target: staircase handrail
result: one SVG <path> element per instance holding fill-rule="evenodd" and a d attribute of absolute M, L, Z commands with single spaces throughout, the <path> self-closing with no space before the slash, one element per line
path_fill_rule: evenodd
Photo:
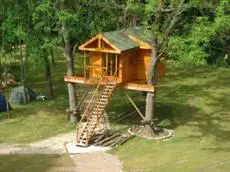
<path fill-rule="evenodd" d="M 102 76 L 102 77 L 94 92 L 85 110 L 80 121 L 79 120 L 79 124 L 81 123 L 84 118 L 83 117 L 85 116 L 85 112 L 86 114 L 88 110 L 97 92 L 100 86 L 103 81 L 105 74 L 104 72 Z M 79 128 L 79 126 L 78 124 L 77 126 L 77 132 Z"/>

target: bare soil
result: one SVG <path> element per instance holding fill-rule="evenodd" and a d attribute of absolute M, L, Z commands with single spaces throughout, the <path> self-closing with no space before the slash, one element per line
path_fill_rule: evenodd
<path fill-rule="evenodd" d="M 67 143 L 74 142 L 75 138 L 75 132 L 71 132 L 71 133 L 62 134 L 43 140 L 26 145 L 14 144 L 8 144 L 6 143 L 0 144 L 0 156 L 2 155 L 19 154 L 66 154 L 67 152 L 65 146 Z M 70 156 L 76 165 L 76 168 L 74 168 L 74 171 L 81 172 L 115 172 L 121 172 L 122 170 L 122 166 L 120 161 L 114 156 L 107 153 L 97 152 L 95 153 L 90 153 L 80 154 L 70 155 Z"/>

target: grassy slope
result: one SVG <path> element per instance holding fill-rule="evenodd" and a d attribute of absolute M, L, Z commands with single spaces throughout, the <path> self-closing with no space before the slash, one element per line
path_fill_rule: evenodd
<path fill-rule="evenodd" d="M 157 116 L 159 119 L 159 124 L 166 127 L 175 129 L 175 136 L 167 141 L 148 141 L 137 138 L 131 140 L 123 146 L 116 149 L 113 153 L 117 155 L 124 163 L 125 169 L 132 171 L 144 171 L 165 172 L 169 171 L 173 172 L 186 171 L 230 171 L 230 97 L 228 96 L 230 91 L 230 69 L 210 67 L 198 67 L 194 68 L 174 66 L 171 65 L 167 75 L 161 82 L 159 86 L 157 112 Z"/>

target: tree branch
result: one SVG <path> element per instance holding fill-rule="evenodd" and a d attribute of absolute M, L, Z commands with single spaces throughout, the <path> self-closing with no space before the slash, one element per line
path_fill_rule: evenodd
<path fill-rule="evenodd" d="M 176 23 L 179 21 L 180 16 L 185 9 L 186 8 L 182 8 L 184 4 L 185 0 L 181 0 L 180 3 L 177 8 L 175 12 L 173 13 L 175 14 L 172 14 L 173 17 L 168 27 L 165 32 L 165 35 L 167 39 L 168 37 Z"/>
<path fill-rule="evenodd" d="M 230 50 L 230 49 L 219 48 L 214 46 L 210 46 L 213 48 L 224 52 L 228 52 L 229 54 Z"/>

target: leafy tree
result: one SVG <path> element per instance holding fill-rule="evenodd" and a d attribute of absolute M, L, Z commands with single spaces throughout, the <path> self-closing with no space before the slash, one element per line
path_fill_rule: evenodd
<path fill-rule="evenodd" d="M 41 3 L 38 3 L 35 8 L 32 14 L 32 18 L 33 26 L 34 30 L 32 31 L 33 33 L 31 36 L 30 45 L 30 49 L 34 57 L 35 61 L 44 66 L 45 72 L 45 76 L 47 83 L 48 95 L 49 99 L 52 99 L 54 94 L 53 91 L 52 75 L 51 66 L 51 61 L 54 65 L 54 60 L 53 49 L 56 45 L 57 47 L 58 40 L 58 35 L 56 30 L 55 32 L 55 23 L 57 20 L 55 16 L 55 12 L 52 7 L 51 5 L 51 1 L 47 0 L 46 0 Z M 49 57 L 50 55 L 51 59 Z"/>
<path fill-rule="evenodd" d="M 227 12 L 227 10 L 230 6 L 229 1 L 222 0 L 218 3 L 214 4 L 210 4 L 208 9 L 204 7 L 206 10 L 206 14 L 200 14 L 194 19 L 193 23 L 189 25 L 190 29 L 183 33 L 174 35 L 169 38 L 169 49 L 168 49 L 170 57 L 171 57 L 184 63 L 202 64 L 209 63 L 215 63 L 222 57 L 223 58 L 225 53 L 227 53 L 226 49 L 227 43 L 229 39 L 228 34 L 230 30 L 230 19 L 229 21 L 230 16 Z M 217 50 L 220 51 L 218 56 Z"/>
<path fill-rule="evenodd" d="M 153 0 L 149 0 L 145 5 L 145 10 L 146 14 L 145 23 L 146 28 L 151 31 L 152 39 L 152 55 L 148 73 L 148 84 L 157 86 L 156 67 L 162 55 L 167 51 L 171 56 L 171 54 L 186 61 L 194 61 L 197 63 L 204 63 L 206 55 L 202 48 L 206 46 L 210 40 L 210 39 L 216 32 L 214 28 L 220 28 L 229 27 L 228 24 L 223 24 L 223 15 L 225 21 L 226 19 L 222 9 L 226 7 L 229 4 L 226 0 L 218 1 L 213 0 L 208 2 L 203 0 L 198 1 L 196 0 L 186 1 L 188 0 L 178 0 L 174 1 L 162 0 L 157 1 Z M 151 123 L 154 124 L 153 120 L 155 116 L 155 101 L 157 90 L 156 86 L 154 93 L 147 93 L 146 100 L 146 108 L 145 117 L 146 123 L 145 128 L 145 132 L 150 135 L 154 134 L 154 130 L 152 128 Z M 213 10 L 217 10 L 217 16 L 214 23 L 220 23 L 216 25 L 214 24 L 211 28 L 213 17 Z M 217 26 L 221 24 L 221 27 L 217 27 Z"/>
<path fill-rule="evenodd" d="M 26 45 L 28 28 L 28 23 L 29 17 L 27 1 L 23 1 L 19 0 L 13 2 L 11 1 L 6 1 L 2 0 L 2 2 L 4 9 L 5 17 L 3 14 L 3 19 L 1 23 L 1 28 L 2 36 L 1 40 L 2 44 L 2 53 L 4 49 L 5 52 L 10 51 L 12 51 L 12 47 L 13 47 L 19 51 L 19 57 L 21 64 L 21 78 L 22 84 L 25 88 L 26 82 L 26 64 L 28 55 L 26 46 L 23 46 L 24 43 Z M 20 8 L 20 5 L 25 5 L 25 8 Z M 24 96 L 27 96 L 25 95 L 25 91 L 24 90 Z"/>
<path fill-rule="evenodd" d="M 92 0 L 78 1 L 73 0 L 69 1 L 62 1 L 58 3 L 54 6 L 56 12 L 57 20 L 57 28 L 59 28 L 63 43 L 63 50 L 66 61 L 66 67 L 68 76 L 74 75 L 74 57 L 75 49 L 79 43 L 85 41 L 89 36 L 102 31 L 114 29 L 114 25 L 116 27 L 116 23 L 118 19 L 116 16 L 117 12 L 116 9 L 121 7 L 117 3 L 113 4 L 113 1 L 98 1 L 96 2 Z M 75 111 L 77 104 L 75 83 L 67 83 L 69 97 L 70 111 Z M 76 121 L 75 114 L 72 114 L 72 121 Z"/>

